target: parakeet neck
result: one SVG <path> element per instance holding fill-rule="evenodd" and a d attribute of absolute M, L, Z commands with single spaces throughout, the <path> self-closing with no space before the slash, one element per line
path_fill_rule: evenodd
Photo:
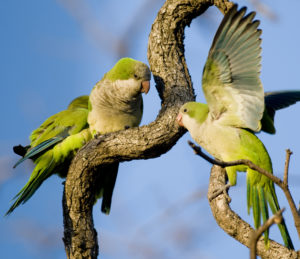
<path fill-rule="evenodd" d="M 126 112 L 130 113 L 136 106 L 140 101 L 142 97 L 139 91 L 136 91 L 132 82 L 130 82 L 134 80 L 131 79 L 127 80 L 117 80 L 113 82 L 107 80 L 98 82 L 92 91 L 90 97 L 90 101 L 92 105 L 92 109 L 97 108 L 101 110 L 108 110 L 111 112 Z"/>
<path fill-rule="evenodd" d="M 140 86 L 137 81 L 130 79 L 128 80 L 117 80 L 113 82 L 107 80 L 99 81 L 92 91 L 90 95 L 91 110 L 88 117 L 88 122 L 92 131 L 95 131 L 103 134 L 109 132 L 121 130 L 130 127 L 138 126 L 140 122 L 142 114 L 142 97 L 140 91 Z"/>

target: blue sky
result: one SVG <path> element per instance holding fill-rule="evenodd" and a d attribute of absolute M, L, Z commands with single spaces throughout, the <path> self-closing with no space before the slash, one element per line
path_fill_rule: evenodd
<path fill-rule="evenodd" d="M 131 0 L 127 1 L 112 1 L 81 0 L 73 1 L 71 6 L 67 0 L 21 1 L 2 1 L 0 11 L 0 24 L 2 36 L 0 43 L 0 67 L 2 96 L 1 113 L 3 120 L 0 143 L 0 212 L 2 216 L 10 205 L 10 200 L 26 182 L 33 167 L 28 161 L 13 171 L 12 167 L 18 158 L 12 151 L 12 146 L 18 144 L 28 144 L 28 135 L 47 118 L 65 108 L 72 99 L 80 95 L 89 93 L 93 86 L 102 76 L 123 55 L 129 56 L 147 62 L 147 39 L 154 19 L 163 1 L 154 1 L 146 7 L 144 1 Z M 219 258 L 225 254 L 233 258 L 244 258 L 248 256 L 248 250 L 219 229 L 212 216 L 206 197 L 210 166 L 207 162 L 195 156 L 186 143 L 191 137 L 186 133 L 170 152 L 156 159 L 127 162 L 121 165 L 114 195 L 111 215 L 101 215 L 99 203 L 94 210 L 94 221 L 99 236 L 101 258 Z M 61 201 L 62 191 L 61 179 L 53 175 L 24 206 L 20 206 L 11 216 L 0 219 L 0 248 L 3 258 L 65 258 L 64 248 L 61 239 L 63 234 Z M 281 1 L 266 1 L 277 16 L 275 22 L 260 14 L 262 34 L 262 71 L 261 76 L 265 91 L 299 89 L 300 32 L 299 1 L 293 0 L 287 5 Z M 292 193 L 297 204 L 300 196 L 299 187 L 300 149 L 298 141 L 300 104 L 277 113 L 276 118 L 277 135 L 273 136 L 265 134 L 258 135 L 267 148 L 272 159 L 275 174 L 281 177 L 284 166 L 285 149 L 290 148 L 293 152 L 290 168 L 290 183 Z M 216 8 L 210 8 L 209 15 L 194 20 L 190 28 L 186 28 L 186 56 L 198 101 L 204 101 L 201 86 L 201 73 L 213 36 L 222 17 Z M 229 191 L 233 199 L 231 205 L 243 218 L 252 223 L 252 218 L 247 215 L 246 209 L 245 176 L 241 173 L 238 178 L 238 185 Z M 152 90 L 144 97 L 145 111 L 142 124 L 146 124 L 154 120 L 159 110 L 160 101 L 152 80 Z M 291 215 L 288 210 L 285 214 L 295 247 L 299 249 L 297 234 L 293 227 Z M 282 242 L 277 230 L 275 226 L 271 230 L 271 237 Z M 289 208 L 281 192 L 277 190 L 281 206 Z M 251 11 L 255 8 L 246 1 L 239 1 L 240 5 L 247 5 Z M 133 26 L 138 19 L 138 26 Z M 192 199 L 198 194 L 198 199 Z"/>

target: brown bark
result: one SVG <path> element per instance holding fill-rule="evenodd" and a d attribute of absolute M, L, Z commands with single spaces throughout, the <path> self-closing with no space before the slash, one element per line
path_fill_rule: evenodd
<path fill-rule="evenodd" d="M 234 238 L 245 246 L 250 247 L 251 239 L 252 235 L 255 230 L 247 223 L 240 218 L 235 212 L 231 210 L 226 194 L 222 194 L 217 197 L 209 202 L 213 214 L 219 226 L 229 235 Z M 300 252 L 288 249 L 282 245 L 270 239 L 270 248 L 266 250 L 263 237 L 261 237 L 257 243 L 257 253 L 261 258 L 266 259 L 296 259 L 300 258 Z M 225 175 L 225 170 L 218 166 L 213 166 L 211 173 L 208 193 L 208 197 L 212 196 L 214 192 L 224 188 L 226 184 Z"/>
<path fill-rule="evenodd" d="M 149 38 L 148 53 L 149 63 L 156 83 L 156 87 L 162 100 L 162 107 L 155 121 L 145 126 L 105 135 L 91 141 L 79 151 L 71 163 L 65 185 L 64 202 L 64 239 L 65 247 L 68 258 L 97 258 L 98 252 L 97 235 L 93 225 L 92 210 L 93 206 L 94 188 L 93 184 L 100 170 L 95 170 L 103 165 L 118 161 L 127 161 L 135 159 L 146 159 L 158 157 L 172 148 L 185 131 L 179 128 L 175 121 L 177 113 L 181 105 L 188 101 L 194 100 L 194 95 L 191 80 L 185 60 L 183 43 L 185 26 L 189 24 L 193 18 L 205 11 L 212 1 L 177 1 L 171 0 L 166 2 L 159 12 L 153 25 Z"/>
<path fill-rule="evenodd" d="M 156 120 L 148 125 L 105 135 L 91 141 L 79 151 L 72 162 L 66 179 L 63 203 L 64 221 L 64 240 L 67 258 L 98 258 L 98 246 L 97 233 L 93 225 L 92 213 L 94 197 L 94 184 L 101 171 L 101 167 L 114 162 L 129 161 L 135 159 L 146 159 L 158 157 L 171 149 L 185 132 L 174 122 L 180 106 L 188 101 L 194 100 L 194 94 L 192 83 L 184 57 L 184 28 L 191 23 L 192 19 L 206 11 L 209 6 L 215 4 L 224 14 L 232 4 L 224 0 L 167 0 L 158 13 L 149 37 L 148 52 L 149 63 L 156 83 L 156 87 L 162 102 L 162 106 Z M 231 223 L 241 227 L 237 229 L 235 225 L 227 232 L 233 236 L 242 231 L 243 242 L 246 246 L 251 230 L 250 225 L 239 223 L 241 219 L 236 216 L 230 219 L 225 213 L 224 215 Z M 297 252 L 290 252 L 285 248 L 274 242 L 271 242 L 271 249 L 265 253 L 271 254 L 273 250 L 292 255 Z M 220 200 L 222 195 L 211 201 L 212 210 L 216 210 L 220 207 L 215 202 Z M 262 253 L 262 242 L 259 240 L 258 252 Z M 284 258 L 276 256 L 265 258 Z M 225 228 L 221 219 L 220 226 Z M 298 258 L 290 256 L 285 258 Z M 217 222 L 219 217 L 215 215 Z"/>

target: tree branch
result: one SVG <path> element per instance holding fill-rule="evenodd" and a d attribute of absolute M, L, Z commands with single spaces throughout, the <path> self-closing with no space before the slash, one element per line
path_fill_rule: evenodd
<path fill-rule="evenodd" d="M 222 194 L 216 198 L 210 201 L 209 202 L 212 212 L 218 224 L 227 234 L 231 236 L 244 245 L 250 248 L 251 238 L 255 231 L 249 224 L 241 219 L 235 212 L 231 210 L 226 195 Z M 266 259 L 300 259 L 300 252 L 298 251 L 290 250 L 284 246 L 270 239 L 270 244 L 269 249 L 265 249 L 264 239 L 260 238 L 257 243 L 257 253 L 261 258 Z M 210 177 L 208 193 L 208 197 L 212 196 L 214 192 L 215 192 L 225 187 L 226 182 L 225 169 L 221 167 L 217 166 L 213 166 Z"/>
<path fill-rule="evenodd" d="M 290 192 L 288 184 L 288 172 L 290 157 L 292 153 L 289 149 L 287 150 L 286 151 L 286 156 L 284 176 L 284 181 L 277 177 L 271 173 L 261 168 L 249 160 L 245 159 L 242 159 L 234 161 L 226 162 L 218 160 L 213 159 L 208 156 L 201 151 L 201 148 L 190 141 L 188 141 L 188 143 L 193 149 L 196 154 L 202 157 L 209 162 L 216 165 L 223 167 L 239 165 L 246 165 L 250 168 L 264 175 L 270 179 L 282 189 L 285 195 L 290 206 L 294 221 L 295 226 L 298 233 L 299 239 L 300 237 L 300 217 L 294 201 Z"/>
<path fill-rule="evenodd" d="M 65 184 L 64 219 L 65 234 L 64 240 L 68 258 L 96 258 L 98 253 L 97 245 L 97 234 L 93 227 L 92 213 L 95 181 L 101 172 L 101 167 L 108 164 L 136 159 L 146 159 L 158 157 L 170 150 L 185 131 L 176 124 L 175 119 L 179 109 L 184 103 L 195 99 L 192 83 L 184 56 L 184 28 L 191 23 L 192 19 L 203 13 L 209 6 L 214 4 L 224 13 L 233 5 L 225 0 L 167 0 L 158 13 L 151 30 L 148 46 L 148 59 L 156 83 L 156 87 L 162 102 L 162 106 L 156 120 L 148 125 L 103 135 L 91 141 L 80 150 L 73 160 L 69 169 Z"/>
<path fill-rule="evenodd" d="M 266 230 L 270 228 L 273 224 L 277 224 L 281 223 L 282 219 L 282 214 L 284 210 L 284 208 L 278 211 L 261 226 L 255 231 L 254 232 L 251 238 L 250 243 L 250 259 L 256 259 L 256 248 L 258 240 Z"/>

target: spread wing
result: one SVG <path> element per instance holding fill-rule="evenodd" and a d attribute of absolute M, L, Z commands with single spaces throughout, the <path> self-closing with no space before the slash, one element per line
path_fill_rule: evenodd
<path fill-rule="evenodd" d="M 262 120 L 261 121 L 262 126 L 261 130 L 271 134 L 273 134 L 276 132 L 274 124 L 274 120 L 275 114 L 276 111 L 287 107 L 294 104 L 299 101 L 300 101 L 300 91 L 296 90 L 287 90 L 285 91 L 266 92 L 265 95 L 265 109 Z"/>
<path fill-rule="evenodd" d="M 257 29 L 260 21 L 252 21 L 256 13 L 252 12 L 245 16 L 246 8 L 237 11 L 236 4 L 225 16 L 215 36 L 203 71 L 202 86 L 209 108 L 211 117 L 224 125 L 239 127 L 244 128 L 248 128 L 254 131 L 259 131 L 261 126 L 260 121 L 262 117 L 264 109 L 264 94 L 262 85 L 260 79 L 261 55 L 261 39 L 259 38 L 261 34 L 261 30 Z"/>

